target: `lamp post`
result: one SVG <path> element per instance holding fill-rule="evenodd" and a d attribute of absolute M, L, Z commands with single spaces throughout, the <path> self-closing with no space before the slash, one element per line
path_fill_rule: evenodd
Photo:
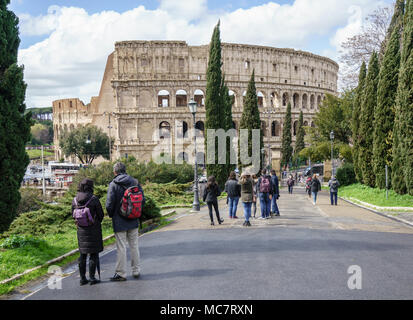
<path fill-rule="evenodd" d="M 194 138 L 194 148 L 195 158 L 194 179 L 194 199 L 192 211 L 197 212 L 201 211 L 200 210 L 199 194 L 198 181 L 198 174 L 197 169 L 198 163 L 197 159 L 196 132 L 196 122 L 197 102 L 192 99 L 191 100 L 188 104 L 189 109 L 193 116 Z"/>
<path fill-rule="evenodd" d="M 115 116 L 115 113 L 113 112 L 104 112 L 103 115 L 108 117 L 109 124 L 107 128 L 109 129 L 109 161 L 112 161 L 112 155 L 111 134 L 111 130 L 113 127 L 111 125 L 111 116 Z"/>
<path fill-rule="evenodd" d="M 335 176 L 334 167 L 333 155 L 333 151 L 334 135 L 334 131 L 332 131 L 330 132 L 331 146 L 331 154 L 332 170 L 332 176 Z"/>

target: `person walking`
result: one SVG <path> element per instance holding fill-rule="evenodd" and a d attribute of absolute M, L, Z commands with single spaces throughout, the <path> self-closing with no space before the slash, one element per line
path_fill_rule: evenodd
<path fill-rule="evenodd" d="M 295 181 L 294 180 L 293 176 L 290 173 L 289 179 L 287 181 L 288 188 L 289 194 L 293 194 L 293 189 Z"/>
<path fill-rule="evenodd" d="M 240 186 L 236 177 L 236 172 L 233 170 L 230 174 L 229 178 L 225 185 L 225 191 L 228 195 L 229 215 L 230 219 L 239 219 L 236 215 L 238 205 L 240 197 L 241 197 L 241 186 Z"/>
<path fill-rule="evenodd" d="M 272 196 L 272 189 L 271 176 L 267 175 L 267 171 L 266 169 L 262 169 L 261 174 L 263 175 L 259 178 L 257 187 L 259 191 L 259 192 L 261 211 L 261 219 L 270 219 L 271 204 Z"/>
<path fill-rule="evenodd" d="M 243 225 L 243 226 L 248 227 L 252 226 L 251 225 L 250 221 L 251 214 L 251 210 L 253 202 L 254 193 L 253 188 L 254 182 L 248 169 L 242 173 L 239 183 L 241 186 L 241 199 L 243 204 L 244 210 L 245 221 Z"/>
<path fill-rule="evenodd" d="M 258 188 L 257 190 L 258 179 L 256 175 L 252 175 L 253 183 L 253 197 L 252 208 L 254 220 L 256 218 L 257 204 L 257 199 L 259 195 Z"/>
<path fill-rule="evenodd" d="M 321 191 L 321 184 L 318 178 L 317 179 L 317 174 L 314 174 L 311 183 L 311 191 L 313 198 L 313 205 L 316 205 L 317 197 L 319 191 Z"/>
<path fill-rule="evenodd" d="M 311 200 L 311 184 L 312 180 L 311 176 L 309 176 L 306 181 L 306 191 L 308 195 L 308 196 Z"/>
<path fill-rule="evenodd" d="M 280 216 L 280 214 L 277 202 L 280 196 L 279 187 L 279 180 L 276 174 L 276 172 L 275 170 L 271 170 L 271 175 L 272 191 L 271 210 L 271 214 L 275 214 L 276 216 Z"/>
<path fill-rule="evenodd" d="M 113 166 L 114 179 L 110 182 L 107 195 L 106 207 L 109 217 L 111 217 L 116 240 L 117 255 L 116 270 L 114 276 L 109 280 L 114 281 L 126 281 L 126 272 L 127 256 L 126 245 L 129 244 L 131 258 L 132 274 L 135 279 L 139 279 L 141 270 L 140 263 L 140 255 L 138 243 L 139 233 L 139 219 L 130 219 L 121 215 L 121 202 L 124 197 L 125 191 L 132 187 L 138 187 L 140 192 L 142 192 L 143 201 L 141 206 L 144 206 L 145 200 L 143 190 L 138 181 L 126 173 L 126 166 L 122 163 L 118 162 Z"/>
<path fill-rule="evenodd" d="M 332 175 L 332 179 L 329 180 L 328 185 L 330 189 L 330 196 L 331 204 L 333 207 L 333 205 L 337 206 L 338 195 L 338 191 L 340 184 L 334 175 L 333 177 Z"/>
<path fill-rule="evenodd" d="M 221 190 L 218 184 L 217 184 L 214 176 L 209 176 L 207 185 L 204 190 L 203 197 L 203 201 L 207 203 L 208 208 L 212 226 L 215 225 L 213 217 L 213 211 L 212 209 L 214 208 L 216 214 L 217 220 L 220 225 L 224 222 L 224 219 L 221 219 L 220 216 L 218 205 L 218 198 L 221 194 Z"/>
<path fill-rule="evenodd" d="M 75 219 L 77 227 L 77 236 L 80 255 L 78 262 L 80 277 L 80 285 L 82 286 L 88 284 L 93 285 L 100 282 L 100 268 L 99 253 L 103 251 L 103 244 L 101 223 L 104 217 L 104 213 L 99 199 L 93 195 L 94 189 L 94 181 L 86 178 L 81 181 L 78 186 L 78 191 L 72 202 L 72 217 Z M 89 281 L 86 277 L 86 272 L 87 256 L 89 255 Z M 99 281 L 95 277 L 96 269 L 98 269 L 99 277 Z"/>

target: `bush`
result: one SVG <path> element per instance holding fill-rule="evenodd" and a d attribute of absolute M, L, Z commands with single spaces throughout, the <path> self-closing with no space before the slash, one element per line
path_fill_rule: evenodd
<path fill-rule="evenodd" d="M 0 245 L 0 248 L 5 249 L 12 249 L 19 248 L 27 246 L 39 247 L 40 244 L 46 242 L 43 240 L 34 238 L 33 236 L 27 235 L 22 236 L 20 235 L 12 235 L 4 240 Z"/>
<path fill-rule="evenodd" d="M 17 209 L 17 217 L 21 214 L 26 212 L 39 210 L 41 208 L 42 194 L 40 190 L 33 188 L 21 188 L 20 191 L 21 199 L 19 205 Z"/>
<path fill-rule="evenodd" d="M 347 163 L 340 167 L 337 171 L 336 177 L 339 182 L 341 186 L 345 186 L 349 185 L 354 184 L 357 182 L 354 170 L 354 166 L 350 163 Z"/>

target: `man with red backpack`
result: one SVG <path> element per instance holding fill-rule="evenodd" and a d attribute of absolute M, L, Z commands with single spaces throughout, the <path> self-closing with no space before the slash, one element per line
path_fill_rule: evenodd
<path fill-rule="evenodd" d="M 126 244 L 129 244 L 131 257 L 132 271 L 134 278 L 139 278 L 140 274 L 140 257 L 138 244 L 139 230 L 139 218 L 142 212 L 145 200 L 143 190 L 138 181 L 130 176 L 126 174 L 126 168 L 124 164 L 119 162 L 115 164 L 113 169 L 115 177 L 109 185 L 106 203 L 106 207 L 109 217 L 111 217 L 116 240 L 117 256 L 116 270 L 115 275 L 109 280 L 114 281 L 126 281 L 126 271 L 127 257 Z"/>
<path fill-rule="evenodd" d="M 259 193 L 261 212 L 261 218 L 258 219 L 270 219 L 271 205 L 271 204 L 273 189 L 271 176 L 267 174 L 267 170 L 263 169 L 261 172 L 261 176 L 258 181 L 257 186 L 258 191 Z"/>

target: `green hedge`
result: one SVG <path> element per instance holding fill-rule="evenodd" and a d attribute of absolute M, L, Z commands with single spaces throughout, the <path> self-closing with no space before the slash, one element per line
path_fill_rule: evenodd
<path fill-rule="evenodd" d="M 340 184 L 340 186 L 345 186 L 354 184 L 357 182 L 356 178 L 353 164 L 349 163 L 346 163 L 341 167 L 337 170 L 336 177 Z"/>

